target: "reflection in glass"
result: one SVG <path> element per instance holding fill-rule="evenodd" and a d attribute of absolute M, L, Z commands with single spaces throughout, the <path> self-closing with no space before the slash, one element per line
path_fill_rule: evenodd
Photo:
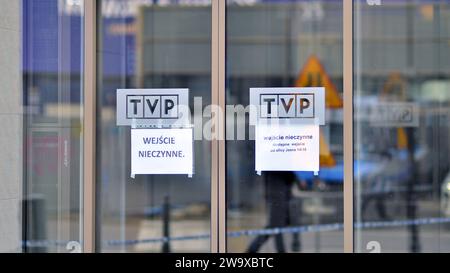
<path fill-rule="evenodd" d="M 23 12 L 16 11 L 16 16 L 22 20 L 22 73 L 23 95 L 16 89 L 13 97 L 23 96 L 23 136 L 17 135 L 7 141 L 14 144 L 19 139 L 23 148 L 23 168 L 22 237 L 22 252 L 69 252 L 66 247 L 68 243 L 73 241 L 73 245 L 80 246 L 81 232 L 82 168 L 82 70 L 82 30 L 83 24 L 82 1 L 73 2 L 71 8 L 76 14 L 68 13 L 66 1 L 50 0 L 35 1 L 29 0 L 17 1 Z"/>
<path fill-rule="evenodd" d="M 355 221 L 360 227 L 356 229 L 356 252 L 369 252 L 371 242 L 377 242 L 382 252 L 448 252 L 450 244 L 448 201 L 450 170 L 449 144 L 450 82 L 449 78 L 450 64 L 450 20 L 450 7 L 448 1 L 393 1 L 384 1 L 381 6 L 370 6 L 364 1 L 355 1 L 355 110 Z"/>
<path fill-rule="evenodd" d="M 135 180 L 130 177 L 130 128 L 116 126 L 116 90 L 130 88 L 189 88 L 189 105 L 192 109 L 195 97 L 201 98 L 201 107 L 211 104 L 211 6 L 209 1 L 202 1 L 201 5 L 178 4 L 174 1 L 169 4 L 159 4 L 155 1 L 101 1 L 101 10 L 99 14 L 99 56 L 98 117 L 97 140 L 98 150 L 97 161 L 98 223 L 97 238 L 100 252 L 208 252 L 210 247 L 209 237 L 210 231 L 210 142 L 203 140 L 194 141 L 194 150 L 195 174 L 191 179 L 184 175 L 137 175 Z M 195 236 L 189 240 L 177 240 L 173 238 Z M 171 241 L 165 242 L 162 237 L 172 237 Z"/>
<path fill-rule="evenodd" d="M 255 169 L 255 142 L 250 140 L 251 130 L 245 133 L 246 140 L 236 140 L 236 134 L 227 140 L 227 204 L 228 252 L 341 252 L 343 247 L 342 232 L 339 227 L 326 231 L 306 229 L 307 226 L 321 227 L 325 224 L 342 223 L 342 187 L 343 177 L 342 142 L 342 1 L 259 1 L 252 5 L 242 6 L 232 1 L 228 1 L 227 10 L 227 84 L 226 95 L 227 105 L 249 105 L 249 89 L 256 87 L 326 87 L 326 126 L 321 127 L 320 164 L 322 169 L 317 177 L 308 172 L 263 172 L 261 177 L 257 175 Z M 228 122 L 227 132 L 232 131 Z"/>

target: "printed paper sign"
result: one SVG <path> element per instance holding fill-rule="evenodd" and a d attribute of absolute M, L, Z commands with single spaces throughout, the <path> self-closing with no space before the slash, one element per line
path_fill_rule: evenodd
<path fill-rule="evenodd" d="M 319 171 L 319 126 L 315 125 L 293 125 L 289 126 L 283 125 L 260 124 L 256 129 L 255 139 L 256 143 L 255 152 L 255 168 L 257 172 L 266 171 L 312 171 L 316 173 Z"/>
<path fill-rule="evenodd" d="M 191 127 L 187 129 L 131 129 L 131 175 L 134 179 L 135 174 L 186 174 L 190 176 L 193 174 L 193 131 Z"/>

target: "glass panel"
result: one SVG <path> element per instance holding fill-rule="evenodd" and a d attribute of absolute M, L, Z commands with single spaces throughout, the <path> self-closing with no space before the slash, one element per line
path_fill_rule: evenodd
<path fill-rule="evenodd" d="M 450 1 L 414 1 L 386 0 L 380 5 L 368 5 L 366 1 L 355 1 L 355 73 L 355 158 L 355 192 L 356 252 L 450 252 L 450 212 L 449 208 L 450 176 L 449 120 L 450 116 L 450 59 L 448 53 L 450 49 Z"/>
<path fill-rule="evenodd" d="M 82 1 L 72 1 L 71 9 L 79 11 L 75 14 L 67 13 L 67 1 L 49 0 L 35 1 L 31 0 L 15 1 L 1 0 L 0 5 L 0 74 L 0 89 L 3 93 L 0 102 L 0 123 L 3 129 L 0 135 L 0 156 L 2 163 L 0 169 L 0 252 L 59 252 L 80 251 L 81 230 L 80 225 L 81 221 L 82 153 L 82 106 L 82 38 L 83 16 L 81 10 Z"/>
<path fill-rule="evenodd" d="M 192 111 L 194 104 L 194 97 L 200 98 L 198 106 L 202 107 L 211 104 L 211 1 L 203 1 L 191 4 L 186 2 L 130 1 L 100 1 L 101 9 L 99 16 L 99 64 L 97 154 L 98 177 L 97 181 L 98 215 L 99 224 L 97 237 L 100 252 L 208 252 L 210 248 L 210 193 L 211 169 L 210 142 L 199 139 L 194 142 L 194 159 L 195 173 L 191 179 L 186 175 L 137 175 L 135 180 L 131 178 L 130 127 L 116 126 L 116 90 L 131 88 L 189 88 L 189 105 Z M 164 243 L 164 237 L 171 237 L 169 243 Z"/>
<path fill-rule="evenodd" d="M 260 177 L 255 170 L 255 142 L 252 138 L 254 127 L 250 127 L 250 132 L 242 128 L 249 128 L 249 116 L 245 115 L 245 126 L 241 126 L 239 119 L 227 112 L 227 159 L 226 163 L 227 179 L 227 204 L 228 252 L 341 252 L 343 248 L 343 234 L 342 229 L 343 213 L 342 206 L 343 165 L 342 76 L 342 1 L 257 1 L 253 4 L 240 5 L 237 1 L 229 0 L 227 7 L 227 78 L 226 99 L 228 105 L 247 107 L 249 103 L 249 89 L 257 87 L 326 87 L 326 126 L 320 126 L 320 171 L 317 177 L 311 172 L 263 172 Z M 272 236 L 274 241 L 265 242 Z M 261 159 L 271 161 L 270 157 Z"/>

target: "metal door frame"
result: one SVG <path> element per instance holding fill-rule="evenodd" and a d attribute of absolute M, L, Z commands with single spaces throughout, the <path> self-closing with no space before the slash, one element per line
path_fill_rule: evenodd
<path fill-rule="evenodd" d="M 96 105 L 97 83 L 97 6 L 100 1 L 94 0 L 84 0 L 84 29 L 83 33 L 84 47 L 84 78 L 84 102 L 83 119 L 84 123 L 83 138 L 83 195 L 82 244 L 84 253 L 92 253 L 96 251 L 95 237 L 96 227 L 96 154 L 96 124 L 97 110 Z M 344 252 L 349 253 L 354 252 L 353 207 L 353 53 L 353 0 L 343 0 L 343 65 L 344 87 L 344 191 Z M 210 247 L 211 252 L 226 253 L 226 179 L 225 142 L 224 138 L 225 128 L 225 115 L 214 115 L 216 126 L 212 135 L 216 136 L 211 141 L 212 154 L 211 165 L 211 229 Z M 212 103 L 225 110 L 226 38 L 226 0 L 212 0 L 211 9 L 212 14 L 211 69 L 211 91 Z"/>

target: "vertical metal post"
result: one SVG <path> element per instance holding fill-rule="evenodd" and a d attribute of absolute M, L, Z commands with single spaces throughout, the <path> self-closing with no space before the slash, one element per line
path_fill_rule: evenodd
<path fill-rule="evenodd" d="M 353 15 L 353 0 L 343 0 L 343 70 L 344 92 L 344 175 L 344 190 L 343 194 L 344 198 L 344 253 L 352 253 L 354 250 L 354 237 L 353 210 L 354 212 L 353 195 L 353 131 Z"/>
<path fill-rule="evenodd" d="M 91 253 L 95 252 L 95 198 L 96 193 L 95 189 L 96 171 L 96 79 L 96 40 L 97 0 L 85 0 L 84 3 L 84 89 L 83 134 L 83 169 L 84 173 L 83 186 L 83 252 L 87 253 Z"/>
<path fill-rule="evenodd" d="M 213 254 L 218 252 L 218 203 L 218 141 L 214 139 L 211 139 L 211 201 L 211 227 L 210 250 Z M 219 45 L 218 36 L 218 27 L 219 23 L 218 16 L 219 5 L 218 0 L 212 0 L 212 12 L 211 16 L 212 20 L 212 31 L 211 35 L 212 39 L 211 44 L 212 48 L 211 53 L 211 105 L 217 104 L 218 100 L 218 75 L 217 71 L 218 67 L 218 49 Z"/>
<path fill-rule="evenodd" d="M 219 124 L 220 128 L 219 151 L 219 168 L 218 166 L 219 174 L 219 208 L 219 252 L 224 254 L 227 250 L 226 243 L 226 169 L 225 128 L 226 120 L 225 121 L 226 100 L 225 82 L 226 70 L 226 1 L 219 1 L 219 59 L 218 63 L 219 67 L 218 71 L 219 73 L 219 106 L 223 113 L 221 122 Z"/>
<path fill-rule="evenodd" d="M 415 190 L 416 179 L 417 175 L 417 167 L 414 154 L 415 154 L 416 143 L 414 135 L 414 128 L 408 127 L 406 131 L 408 142 L 408 167 L 410 171 L 409 176 L 407 187 L 406 196 L 406 202 L 407 206 L 406 209 L 407 219 L 411 220 L 415 220 L 417 217 L 417 198 Z M 415 225 L 410 225 L 408 228 L 410 234 L 409 249 L 411 253 L 420 253 L 421 251 L 419 231 L 419 226 Z"/>
<path fill-rule="evenodd" d="M 211 147 L 212 164 L 211 169 L 211 252 L 226 252 L 226 203 L 225 170 L 225 117 L 224 113 L 225 109 L 225 28 L 226 20 L 225 15 L 226 1 L 220 0 L 212 0 L 212 65 L 211 69 L 212 93 L 212 105 L 216 107 L 216 111 L 213 112 L 213 116 L 214 126 L 212 134 Z"/>
<path fill-rule="evenodd" d="M 410 175 L 407 186 L 406 197 L 407 208 L 406 209 L 407 219 L 412 220 L 416 219 L 417 215 L 417 209 L 415 187 L 417 172 L 417 168 L 415 160 L 415 151 L 416 147 L 414 133 L 414 128 L 408 127 L 410 128 L 406 128 L 408 156 L 408 166 L 410 169 Z M 415 39 L 414 35 L 415 31 L 414 23 L 415 21 L 416 3 L 413 2 L 406 6 L 407 12 L 407 24 L 406 28 L 407 38 L 407 55 L 408 67 L 411 71 L 415 71 Z M 410 240 L 409 245 L 411 253 L 417 253 L 421 252 L 419 229 L 418 225 L 410 225 L 408 229 L 410 233 Z"/>
<path fill-rule="evenodd" d="M 163 236 L 165 239 L 163 243 L 162 249 L 162 253 L 169 253 L 171 252 L 170 241 L 168 240 L 170 237 L 170 201 L 169 196 L 165 196 L 164 198 L 164 202 L 162 208 L 162 216 Z"/>

